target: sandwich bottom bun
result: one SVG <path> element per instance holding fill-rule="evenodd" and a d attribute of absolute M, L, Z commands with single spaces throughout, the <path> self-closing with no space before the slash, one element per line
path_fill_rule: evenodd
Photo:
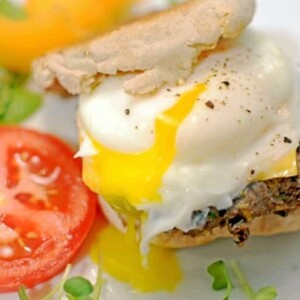
<path fill-rule="evenodd" d="M 222 228 L 217 227 L 210 231 L 206 231 L 202 232 L 197 235 L 194 234 L 192 235 L 185 233 L 179 230 L 174 230 L 164 233 L 162 233 L 153 239 L 152 243 L 159 246 L 163 247 L 172 248 L 178 248 L 193 247 L 203 245 L 212 242 L 217 239 L 231 237 L 231 235 L 228 231 L 226 227 Z M 272 215 L 262 216 L 255 219 L 249 224 L 249 228 L 252 236 L 268 236 L 285 233 L 292 232 L 300 231 L 300 208 L 298 208 L 294 211 L 289 213 L 289 215 L 285 217 L 282 217 L 278 215 Z"/>

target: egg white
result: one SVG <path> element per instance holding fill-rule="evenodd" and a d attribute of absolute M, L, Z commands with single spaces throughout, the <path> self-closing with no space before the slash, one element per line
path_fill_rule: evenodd
<path fill-rule="evenodd" d="M 109 77 L 90 94 L 81 96 L 78 117 L 84 131 L 89 132 L 92 138 L 109 148 L 126 153 L 140 152 L 149 149 L 155 140 L 154 124 L 157 115 L 174 105 L 180 94 L 191 89 L 197 83 L 206 83 L 207 91 L 201 94 L 191 113 L 180 126 L 176 142 L 177 153 L 173 162 L 163 177 L 160 192 L 163 202 L 158 204 L 151 203 L 138 207 L 148 212 L 148 220 L 142 227 L 145 246 L 155 235 L 176 227 L 185 231 L 193 228 L 191 217 L 192 211 L 204 209 L 209 206 L 220 208 L 226 208 L 232 205 L 232 199 L 247 185 L 249 176 L 251 170 L 259 171 L 268 169 L 279 158 L 296 148 L 299 138 L 293 113 L 293 92 L 291 74 L 287 61 L 279 49 L 264 37 L 252 32 L 248 32 L 235 41 L 222 41 L 217 50 L 211 52 L 206 58 L 202 58 L 195 68 L 194 72 L 183 85 L 172 87 L 163 87 L 154 94 L 143 96 L 134 96 L 126 94 L 121 86 L 131 75 Z M 80 151 L 81 156 L 91 155 L 95 150 L 86 135 Z M 284 136 L 291 138 L 292 144 L 284 143 Z"/>

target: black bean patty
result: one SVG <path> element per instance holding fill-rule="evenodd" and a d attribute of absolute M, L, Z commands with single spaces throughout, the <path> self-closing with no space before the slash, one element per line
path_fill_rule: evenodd
<path fill-rule="evenodd" d="M 229 208 L 225 210 L 218 210 L 214 207 L 209 207 L 208 213 L 203 211 L 194 211 L 191 218 L 200 224 L 197 228 L 185 233 L 193 237 L 198 236 L 207 231 L 211 231 L 217 227 L 226 227 L 233 237 L 234 241 L 239 245 L 243 245 L 250 235 L 249 222 L 257 217 L 274 214 L 286 217 L 290 212 L 295 210 L 300 204 L 300 177 L 298 172 L 297 176 L 285 178 L 277 178 L 264 181 L 253 182 L 244 189 L 239 196 L 233 199 L 233 205 Z M 300 152 L 298 147 L 297 151 L 298 169 L 299 170 Z M 198 221 L 205 218 L 203 223 Z"/>

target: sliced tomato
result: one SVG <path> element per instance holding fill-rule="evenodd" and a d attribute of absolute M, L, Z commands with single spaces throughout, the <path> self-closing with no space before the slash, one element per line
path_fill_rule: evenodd
<path fill-rule="evenodd" d="M 31 130 L 13 127 L 0 127 L 0 292 L 15 291 L 22 285 L 31 287 L 48 279 L 61 271 L 74 255 L 84 240 L 95 218 L 96 200 L 96 195 L 89 191 L 81 179 L 81 161 L 73 158 L 74 154 L 70 148 L 56 137 Z"/>

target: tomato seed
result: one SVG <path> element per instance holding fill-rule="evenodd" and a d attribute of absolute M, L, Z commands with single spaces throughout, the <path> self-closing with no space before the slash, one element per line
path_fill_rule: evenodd
<path fill-rule="evenodd" d="M 22 152 L 20 156 L 21 156 L 22 161 L 24 162 L 28 161 L 29 157 L 29 153 L 27 152 Z"/>
<path fill-rule="evenodd" d="M 32 239 L 36 238 L 39 236 L 34 232 L 28 232 L 26 235 L 27 238 Z"/>

